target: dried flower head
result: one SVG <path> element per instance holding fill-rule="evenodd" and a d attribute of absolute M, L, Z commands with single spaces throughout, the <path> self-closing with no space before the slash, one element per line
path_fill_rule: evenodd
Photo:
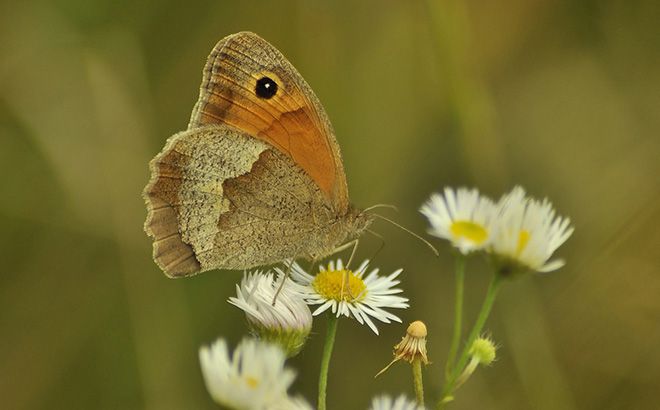
<path fill-rule="evenodd" d="M 394 352 L 393 350 L 394 359 L 383 369 L 375 377 L 383 373 L 397 361 L 402 360 L 412 363 L 415 360 L 419 360 L 425 365 L 429 363 L 427 355 L 426 344 L 427 329 L 425 324 L 421 321 L 413 321 L 408 327 L 406 333 L 400 342 L 394 346 Z"/>

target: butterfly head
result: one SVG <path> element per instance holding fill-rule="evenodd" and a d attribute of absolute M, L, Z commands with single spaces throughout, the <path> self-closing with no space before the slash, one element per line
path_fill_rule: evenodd
<path fill-rule="evenodd" d="M 356 239 L 361 236 L 363 232 L 367 230 L 374 220 L 374 216 L 367 210 L 358 209 L 351 206 L 349 209 L 346 217 L 347 227 L 346 231 L 348 232 L 349 240 Z"/>

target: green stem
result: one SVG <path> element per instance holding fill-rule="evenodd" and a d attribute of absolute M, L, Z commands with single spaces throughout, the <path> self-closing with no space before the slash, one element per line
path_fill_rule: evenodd
<path fill-rule="evenodd" d="M 454 325 L 453 334 L 445 370 L 445 378 L 447 379 L 451 374 L 458 350 L 460 342 L 462 330 L 462 316 L 463 306 L 464 284 L 464 276 L 466 260 L 465 255 L 461 254 L 458 254 L 456 264 L 455 281 L 456 279 L 455 290 Z"/>
<path fill-rule="evenodd" d="M 438 404 L 438 409 L 443 409 L 450 400 L 451 402 L 451 396 L 454 390 L 454 386 L 457 379 L 465 367 L 469 358 L 469 351 L 472 345 L 481 332 L 486 321 L 489 315 L 501 283 L 501 278 L 499 274 L 494 274 L 487 291 L 481 310 L 464 346 L 459 359 L 444 387 L 441 400 Z"/>
<path fill-rule="evenodd" d="M 318 403 L 318 410 L 326 410 L 326 394 L 328 373 L 329 365 L 332 354 L 336 334 L 338 318 L 330 312 L 327 316 L 328 316 L 327 328 L 321 363 L 319 378 Z"/>
<path fill-rule="evenodd" d="M 415 358 L 412 363 L 413 381 L 416 398 L 418 405 L 424 407 L 424 393 L 423 384 L 422 367 L 422 363 L 421 358 Z"/>

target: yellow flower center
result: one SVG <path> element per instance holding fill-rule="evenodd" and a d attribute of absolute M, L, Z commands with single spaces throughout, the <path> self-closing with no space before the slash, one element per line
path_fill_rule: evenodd
<path fill-rule="evenodd" d="M 516 255 L 520 255 L 527 245 L 531 237 L 530 231 L 522 230 L 519 232 L 518 245 L 517 243 Z"/>
<path fill-rule="evenodd" d="M 256 378 L 251 376 L 247 376 L 246 378 L 245 376 L 245 381 L 249 388 L 254 389 L 259 385 L 259 380 Z"/>
<path fill-rule="evenodd" d="M 363 280 L 357 276 L 350 270 L 342 269 L 343 270 L 323 271 L 316 275 L 312 285 L 317 293 L 327 299 L 332 299 L 338 301 L 345 301 L 350 303 L 363 300 L 366 296 L 366 286 Z"/>
<path fill-rule="evenodd" d="M 482 244 L 488 237 L 488 232 L 483 226 L 473 222 L 469 221 L 455 221 L 450 225 L 450 230 L 452 235 L 457 238 L 464 238 L 478 245 Z"/>

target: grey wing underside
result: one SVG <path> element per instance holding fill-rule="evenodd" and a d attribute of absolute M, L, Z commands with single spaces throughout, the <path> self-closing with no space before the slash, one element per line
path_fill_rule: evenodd
<path fill-rule="evenodd" d="M 145 230 L 154 240 L 154 259 L 167 275 L 172 277 L 187 276 L 212 269 L 244 269 L 278 262 L 284 259 L 305 256 L 306 249 L 323 238 L 332 218 L 332 211 L 318 188 L 307 174 L 294 164 L 290 158 L 274 149 L 268 144 L 227 125 L 213 125 L 188 130 L 177 134 L 170 138 L 162 152 L 153 159 L 150 165 L 151 179 L 144 192 L 148 213 Z"/>

